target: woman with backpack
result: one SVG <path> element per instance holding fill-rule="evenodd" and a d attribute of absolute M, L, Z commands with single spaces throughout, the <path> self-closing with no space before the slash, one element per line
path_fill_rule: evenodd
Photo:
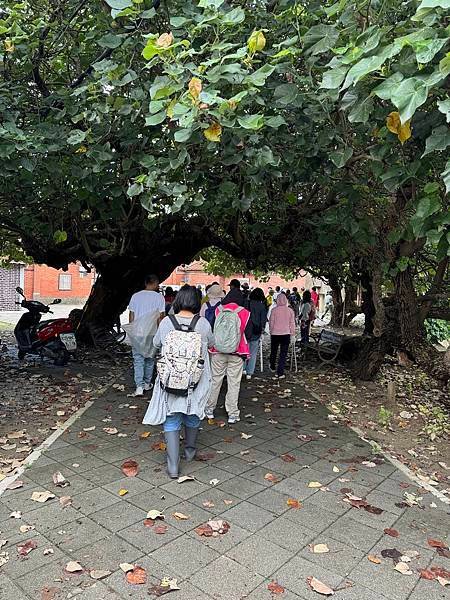
<path fill-rule="evenodd" d="M 246 377 L 249 381 L 254 374 L 261 337 L 266 327 L 268 311 L 264 291 L 260 288 L 256 288 L 249 294 L 249 303 L 250 317 L 249 326 L 247 327 L 250 356 L 245 367 Z"/>
<path fill-rule="evenodd" d="M 293 310 L 289 307 L 286 295 L 281 291 L 277 298 L 276 306 L 271 312 L 269 320 L 269 328 L 271 336 L 270 369 L 273 372 L 277 371 L 277 377 L 280 379 L 286 378 L 284 372 L 291 337 L 295 337 L 295 315 Z M 278 351 L 280 349 L 280 354 L 277 367 L 276 362 Z"/>
<path fill-rule="evenodd" d="M 218 304 L 220 303 L 224 296 L 222 289 L 218 283 L 214 283 L 207 288 L 206 301 L 202 303 L 200 315 L 208 320 L 213 329 L 215 318 L 215 310 Z"/>
<path fill-rule="evenodd" d="M 169 315 L 162 320 L 153 341 L 155 351 L 161 349 L 162 356 L 157 363 L 157 377 L 151 401 L 143 420 L 143 424 L 156 425 L 163 424 L 166 444 L 168 473 L 171 478 L 178 478 L 180 455 L 179 445 L 181 426 L 185 426 L 185 457 L 187 461 L 193 461 L 197 448 L 196 441 L 200 423 L 205 415 L 205 408 L 211 389 L 211 372 L 208 349 L 213 346 L 214 340 L 209 322 L 199 315 L 201 300 L 195 286 L 184 285 L 178 293 L 173 305 L 174 315 Z"/>
<path fill-rule="evenodd" d="M 316 316 L 314 303 L 312 302 L 311 293 L 309 290 L 305 290 L 303 294 L 302 301 L 300 307 L 300 314 L 299 314 L 301 334 L 301 342 L 307 344 L 309 341 L 310 327 Z"/>

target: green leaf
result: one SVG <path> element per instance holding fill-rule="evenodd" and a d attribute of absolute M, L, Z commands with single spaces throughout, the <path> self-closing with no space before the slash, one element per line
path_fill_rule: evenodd
<path fill-rule="evenodd" d="M 362 102 L 358 102 L 352 109 L 349 114 L 348 117 L 349 122 L 354 123 L 366 123 L 368 120 L 370 115 L 373 108 L 373 102 L 370 96 L 365 98 Z"/>
<path fill-rule="evenodd" d="M 282 116 L 279 115 L 271 117 L 267 118 L 266 117 L 265 124 L 268 126 L 273 128 L 277 128 L 281 126 L 281 125 L 285 125 L 287 124 L 285 120 Z"/>
<path fill-rule="evenodd" d="M 187 18 L 183 17 L 171 17 L 170 20 L 170 24 L 175 28 L 180 28 L 184 26 L 184 25 L 190 21 Z"/>
<path fill-rule="evenodd" d="M 344 80 L 348 70 L 348 66 L 340 66 L 342 67 L 335 68 L 324 73 L 322 81 L 320 87 L 324 89 L 336 89 L 341 85 Z"/>
<path fill-rule="evenodd" d="M 165 110 L 162 111 L 152 115 L 148 115 L 145 120 L 146 125 L 148 126 L 152 126 L 157 125 L 161 123 L 165 120 L 167 115 Z"/>
<path fill-rule="evenodd" d="M 56 244 L 59 244 L 64 242 L 67 240 L 68 236 L 67 232 L 63 230 L 56 230 L 53 235 L 53 238 Z"/>
<path fill-rule="evenodd" d="M 379 70 L 386 60 L 392 57 L 400 52 L 402 49 L 394 44 L 390 44 L 383 49 L 380 54 L 364 58 L 359 61 L 354 65 L 352 67 L 348 73 L 342 88 L 345 89 L 352 84 L 354 85 L 361 79 L 373 71 Z"/>
<path fill-rule="evenodd" d="M 253 73 L 244 78 L 244 83 L 249 83 L 255 86 L 263 86 L 265 83 L 267 78 L 272 74 L 275 69 L 275 67 L 269 64 L 265 64 L 260 68 Z"/>
<path fill-rule="evenodd" d="M 440 71 L 443 76 L 447 76 L 450 72 L 450 52 L 448 52 L 444 58 L 442 58 L 439 64 L 439 69 Z"/>
<path fill-rule="evenodd" d="M 441 176 L 443 179 L 446 189 L 446 193 L 450 193 L 450 159 L 449 159 L 446 164 L 445 169 L 442 173 Z"/>
<path fill-rule="evenodd" d="M 105 0 L 108 5 L 113 9 L 121 11 L 132 6 L 132 0 Z"/>
<path fill-rule="evenodd" d="M 72 145 L 78 145 L 85 140 L 87 133 L 87 132 L 76 129 L 77 130 L 72 130 L 71 134 L 69 135 L 66 142 Z"/>
<path fill-rule="evenodd" d="M 290 105 L 294 104 L 298 96 L 299 92 L 299 88 L 294 84 L 287 83 L 279 85 L 275 88 L 274 95 L 274 100 L 278 103 L 284 105 Z"/>
<path fill-rule="evenodd" d="M 442 151 L 446 149 L 450 144 L 450 133 L 448 127 L 445 125 L 443 125 L 433 130 L 431 135 L 427 138 L 426 143 L 426 147 L 422 157 L 434 151 Z"/>
<path fill-rule="evenodd" d="M 330 25 L 320 24 L 312 27 L 306 32 L 303 38 L 304 47 L 307 54 L 310 54 L 314 56 L 325 52 L 332 48 L 336 43 L 339 37 L 339 31 L 334 26 Z"/>
<path fill-rule="evenodd" d="M 330 158 L 337 168 L 342 168 L 346 164 L 353 154 L 353 150 L 351 147 L 347 147 L 330 153 Z"/>
<path fill-rule="evenodd" d="M 142 184 L 140 183 L 134 183 L 128 187 L 127 194 L 130 197 L 134 197 L 140 195 L 143 191 L 144 189 Z"/>
<path fill-rule="evenodd" d="M 200 0 L 198 4 L 199 8 L 210 8 L 217 9 L 223 4 L 224 0 Z"/>
<path fill-rule="evenodd" d="M 420 199 L 415 215 L 417 219 L 423 220 L 437 212 L 441 209 L 441 202 L 438 194 L 433 195 L 428 195 Z"/>
<path fill-rule="evenodd" d="M 241 127 L 245 129 L 257 130 L 261 128 L 264 124 L 264 116 L 260 114 L 250 115 L 246 116 L 238 117 L 238 121 Z"/>
<path fill-rule="evenodd" d="M 438 100 L 437 104 L 439 111 L 445 115 L 446 115 L 446 119 L 449 124 L 450 122 L 450 99 L 446 99 L 448 100 L 441 100 L 443 101 Z"/>
<path fill-rule="evenodd" d="M 100 38 L 97 43 L 102 47 L 112 48 L 112 49 L 116 48 L 122 44 L 123 38 L 120 36 L 113 34 L 107 34 Z"/>
<path fill-rule="evenodd" d="M 416 54 L 416 58 L 418 63 L 426 63 L 430 62 L 446 43 L 449 40 L 445 39 L 429 39 L 425 40 L 421 40 L 413 44 L 413 48 Z"/>
<path fill-rule="evenodd" d="M 145 47 L 142 51 L 142 56 L 147 60 L 149 60 L 155 56 L 165 51 L 165 48 L 160 47 L 156 45 L 156 39 L 152 38 L 149 38 Z"/>
<path fill-rule="evenodd" d="M 417 10 L 420 10 L 428 8 L 437 8 L 450 9 L 450 0 L 422 0 L 422 1 Z"/>
<path fill-rule="evenodd" d="M 191 136 L 193 131 L 192 128 L 183 128 L 185 129 L 180 129 L 175 132 L 174 137 L 175 141 L 178 142 L 186 142 Z"/>
<path fill-rule="evenodd" d="M 401 80 L 397 88 L 391 93 L 391 101 L 397 108 L 400 114 L 401 123 L 403 124 L 413 116 L 417 108 L 426 102 L 428 95 L 428 87 L 423 80 L 416 77 Z"/>
<path fill-rule="evenodd" d="M 222 17 L 222 22 L 227 25 L 235 25 L 241 23 L 245 20 L 245 12 L 240 8 L 236 8 L 226 13 Z"/>
<path fill-rule="evenodd" d="M 403 74 L 399 72 L 396 72 L 388 78 L 375 88 L 372 93 L 376 95 L 380 98 L 384 100 L 390 100 L 393 92 L 395 91 L 399 84 L 404 78 Z"/>

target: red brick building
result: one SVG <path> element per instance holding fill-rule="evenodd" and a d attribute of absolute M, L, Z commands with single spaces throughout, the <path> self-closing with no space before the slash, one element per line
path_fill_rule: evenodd
<path fill-rule="evenodd" d="M 24 285 L 24 289 L 26 297 L 31 299 L 46 300 L 50 300 L 54 298 L 60 298 L 74 304 L 84 302 L 89 295 L 95 278 L 95 272 L 88 273 L 84 267 L 79 263 L 71 263 L 67 271 L 59 270 L 43 265 L 30 265 L 25 268 Z"/>

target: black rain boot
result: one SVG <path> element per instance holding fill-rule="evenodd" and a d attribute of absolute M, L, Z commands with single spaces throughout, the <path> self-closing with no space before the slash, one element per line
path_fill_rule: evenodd
<path fill-rule="evenodd" d="M 185 427 L 185 457 L 187 462 L 191 462 L 196 457 L 197 447 L 196 442 L 199 428 Z"/>
<path fill-rule="evenodd" d="M 167 471 L 170 478 L 177 479 L 179 476 L 179 453 L 180 455 L 179 449 L 180 431 L 171 431 L 169 432 L 165 432 L 166 447 L 167 461 Z"/>

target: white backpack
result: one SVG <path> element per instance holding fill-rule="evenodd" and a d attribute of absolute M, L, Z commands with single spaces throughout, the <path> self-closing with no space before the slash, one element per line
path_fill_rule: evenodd
<path fill-rule="evenodd" d="M 243 308 L 239 307 L 235 310 L 219 305 L 218 307 L 219 311 L 214 324 L 214 328 L 215 348 L 220 352 L 226 354 L 231 354 L 235 353 L 239 345 L 241 338 L 241 322 L 239 317 L 239 313 Z"/>
<path fill-rule="evenodd" d="M 157 369 L 162 389 L 173 395 L 186 397 L 197 387 L 204 369 L 204 359 L 202 353 L 202 339 L 201 334 L 195 331 L 195 327 L 200 317 L 196 314 L 189 325 L 180 324 L 174 315 L 168 315 L 174 327 L 166 336 L 162 349 L 162 356 L 157 363 Z"/>

